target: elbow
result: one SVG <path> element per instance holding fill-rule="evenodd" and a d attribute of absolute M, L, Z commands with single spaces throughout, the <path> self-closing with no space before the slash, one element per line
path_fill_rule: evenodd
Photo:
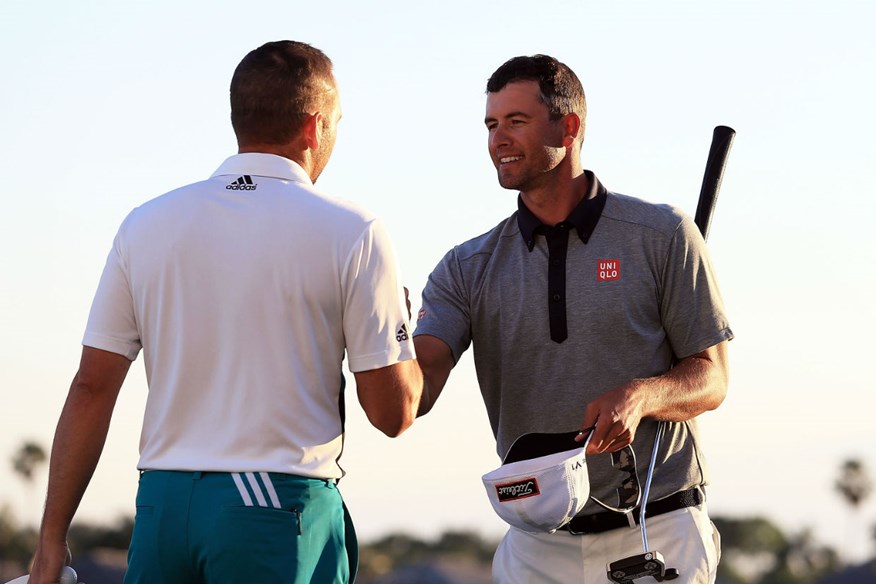
<path fill-rule="evenodd" d="M 416 417 L 420 417 L 425 415 L 430 412 L 434 404 L 434 399 L 431 398 L 431 393 L 429 389 L 429 384 L 424 376 L 424 381 L 422 391 L 416 413 Z"/>
<path fill-rule="evenodd" d="M 728 389 L 728 378 L 725 370 L 719 379 L 718 379 L 713 382 L 712 388 L 706 400 L 704 400 L 704 409 L 707 411 L 712 411 L 717 409 L 724 401 L 727 395 Z"/>
<path fill-rule="evenodd" d="M 357 386 L 360 402 L 372 426 L 392 438 L 399 436 L 412 425 L 417 416 L 423 391 L 423 377 L 415 361 L 410 360 L 377 370 L 357 374 Z"/>
<path fill-rule="evenodd" d="M 716 410 L 724 401 L 728 392 L 730 375 L 727 351 L 727 340 L 709 349 L 710 360 L 712 365 L 711 370 L 711 389 L 709 403 L 709 410 Z"/>
<path fill-rule="evenodd" d="M 369 420 L 373 426 L 390 438 L 395 438 L 399 436 L 412 425 L 418 412 L 415 404 L 414 407 L 401 408 L 397 411 L 393 413 L 388 413 L 378 416 L 369 416 Z"/>
<path fill-rule="evenodd" d="M 724 387 L 719 390 L 714 391 L 705 405 L 705 411 L 711 411 L 716 410 L 723 402 L 727 394 L 727 389 L 725 385 Z"/>
<path fill-rule="evenodd" d="M 402 422 L 395 424 L 389 425 L 385 425 L 381 427 L 377 427 L 388 437 L 391 438 L 395 438 L 400 436 L 411 424 L 410 422 Z"/>
<path fill-rule="evenodd" d="M 431 411 L 432 407 L 432 403 L 425 400 L 422 400 L 416 414 L 416 417 L 420 417 L 426 415 Z"/>
<path fill-rule="evenodd" d="M 382 408 L 369 414 L 368 418 L 372 425 L 390 438 L 398 437 L 408 429 L 414 422 L 418 415 L 422 396 L 422 380 L 418 383 L 409 383 L 405 388 L 399 388 L 395 402 L 391 408 Z"/>

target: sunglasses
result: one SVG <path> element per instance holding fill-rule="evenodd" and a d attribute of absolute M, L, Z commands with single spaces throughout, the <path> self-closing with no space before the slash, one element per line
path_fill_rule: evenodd
<path fill-rule="evenodd" d="M 589 498 L 607 510 L 623 514 L 629 514 L 641 503 L 641 490 L 636 468 L 635 454 L 631 446 L 627 445 L 621 450 L 611 453 L 612 467 L 626 475 L 617 490 L 617 506 L 611 506 L 592 496 Z"/>

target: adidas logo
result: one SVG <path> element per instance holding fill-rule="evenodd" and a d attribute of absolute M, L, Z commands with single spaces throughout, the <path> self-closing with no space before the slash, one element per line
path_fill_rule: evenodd
<path fill-rule="evenodd" d="M 406 324 L 403 324 L 396 334 L 396 340 L 399 342 L 405 341 L 409 339 L 409 337 Z"/>
<path fill-rule="evenodd" d="M 243 175 L 233 182 L 227 185 L 226 188 L 228 190 L 254 190 L 257 188 L 257 184 L 254 184 L 252 179 L 250 175 Z"/>

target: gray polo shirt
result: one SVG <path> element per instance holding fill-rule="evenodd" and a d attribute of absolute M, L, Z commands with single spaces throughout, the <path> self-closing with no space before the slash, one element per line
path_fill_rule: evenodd
<path fill-rule="evenodd" d="M 456 360 L 472 344 L 478 380 L 497 445 L 497 452 L 502 459 L 518 436 L 531 432 L 564 432 L 579 429 L 588 401 L 632 379 L 660 375 L 670 368 L 674 360 L 692 355 L 732 337 L 705 244 L 692 219 L 676 209 L 607 191 L 590 171 L 591 191 L 566 221 L 552 228 L 541 225 L 519 200 L 519 210 L 488 232 L 451 249 L 432 272 L 423 293 L 423 306 L 414 335 L 428 334 L 446 341 Z M 698 437 L 696 420 L 669 424 L 658 455 L 650 501 L 708 481 Z M 592 495 L 612 505 L 623 474 L 612 469 L 608 454 L 588 458 Z M 640 480 L 644 483 L 657 425 L 654 420 L 642 420 L 634 444 Z M 603 510 L 590 501 L 584 514 Z"/>

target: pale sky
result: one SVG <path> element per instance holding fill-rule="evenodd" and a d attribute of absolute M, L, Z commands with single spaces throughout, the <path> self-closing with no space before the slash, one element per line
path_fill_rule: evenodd
<path fill-rule="evenodd" d="M 0 502 L 11 504 L 23 521 L 37 521 L 45 486 L 45 470 L 29 493 L 7 462 L 25 438 L 48 446 L 77 361 L 90 302 L 116 229 L 130 209 L 166 191 L 209 176 L 236 147 L 228 119 L 228 85 L 233 69 L 246 52 L 267 41 L 290 38 L 321 47 L 334 60 L 344 111 L 334 157 L 317 185 L 324 191 L 363 204 L 386 219 L 417 312 L 422 287 L 430 271 L 450 247 L 486 231 L 515 210 L 516 194 L 499 188 L 486 148 L 484 84 L 494 69 L 512 56 L 547 52 L 574 68 L 584 85 L 589 107 L 583 162 L 612 190 L 694 211 L 713 126 L 725 123 L 737 130 L 709 241 L 732 326 L 730 395 L 720 409 L 701 417 L 712 480 L 708 503 L 713 514 L 737 517 L 764 515 L 791 533 L 805 528 L 853 558 L 871 550 L 868 527 L 876 523 L 876 495 L 853 518 L 832 487 L 842 461 L 857 456 L 876 478 L 872 339 L 876 326 L 876 246 L 872 238 L 876 213 L 872 169 L 876 156 L 874 3 L 849 1 L 557 0 L 417 3 L 404 1 L 294 3 L 266 0 L 226 2 L 4 0 L 0 6 L 0 157 L 3 179 L 0 248 Z M 434 411 L 401 437 L 391 441 L 368 425 L 351 392 L 342 489 L 363 540 L 398 530 L 429 538 L 446 529 L 471 529 L 493 538 L 504 530 L 488 503 L 479 477 L 499 463 L 468 353 L 454 372 Z M 81 506 L 79 518 L 98 522 L 133 513 L 139 428 L 146 389 L 141 357 L 132 368 L 119 401 L 103 459 Z"/>

